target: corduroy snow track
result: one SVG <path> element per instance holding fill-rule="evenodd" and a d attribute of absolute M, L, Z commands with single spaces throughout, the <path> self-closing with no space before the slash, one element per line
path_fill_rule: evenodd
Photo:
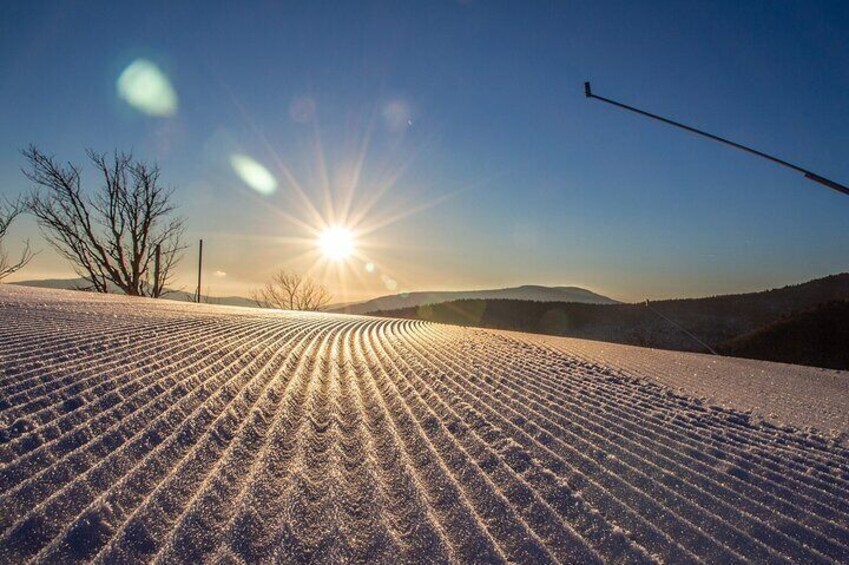
<path fill-rule="evenodd" d="M 697 563 L 849 563 L 849 450 L 841 439 L 754 419 L 749 414 L 697 400 L 651 378 L 652 364 L 644 360 L 638 370 L 588 354 L 594 344 L 391 319 L 231 308 L 0 286 L 0 562 L 447 563 Z"/>

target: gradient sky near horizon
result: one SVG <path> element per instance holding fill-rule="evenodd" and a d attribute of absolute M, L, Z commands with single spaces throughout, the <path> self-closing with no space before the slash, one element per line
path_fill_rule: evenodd
<path fill-rule="evenodd" d="M 577 285 L 623 300 L 740 292 L 790 284 L 849 269 L 849 198 L 766 161 L 583 97 L 583 81 L 590 80 L 596 93 L 652 111 L 772 153 L 845 184 L 849 178 L 849 3 L 768 1 L 664 2 L 445 2 L 8 2 L 0 6 L 0 109 L 0 196 L 12 197 L 27 190 L 20 149 L 32 142 L 63 160 L 84 163 L 84 148 L 132 150 L 137 157 L 158 162 L 188 221 L 188 241 L 205 240 L 205 286 L 212 295 L 246 294 L 281 267 L 312 272 L 339 302 L 410 290 L 492 288 L 524 284 Z M 359 256 L 344 265 L 316 265 L 315 246 L 303 224 L 314 226 L 313 206 L 324 220 L 359 217 Z M 14 224 L 7 247 L 27 237 L 43 252 L 16 280 L 71 276 L 71 271 L 41 239 L 31 219 Z M 141 72 L 164 80 L 151 106 L 134 99 L 125 85 Z M 190 248 L 179 272 L 179 286 L 193 290 L 195 248 Z"/>

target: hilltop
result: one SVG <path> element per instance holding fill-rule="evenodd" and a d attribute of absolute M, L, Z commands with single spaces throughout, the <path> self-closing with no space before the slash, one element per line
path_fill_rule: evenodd
<path fill-rule="evenodd" d="M 831 301 L 849 299 L 849 272 L 767 291 L 693 299 L 660 300 L 645 304 L 621 304 L 607 305 L 564 303 L 547 303 L 513 300 L 461 300 L 426 306 L 380 311 L 377 315 L 434 321 L 444 323 L 575 337 L 649 347 L 687 351 L 706 351 L 705 347 L 669 321 L 673 321 L 713 347 L 734 354 L 743 354 L 750 349 L 725 344 L 806 310 Z M 783 353 L 762 358 L 800 363 L 816 361 L 814 354 L 790 355 L 792 348 L 770 348 L 760 344 L 759 351 L 779 350 Z M 807 348 L 826 347 L 834 341 L 818 341 L 814 344 L 808 339 Z M 833 324 L 849 325 L 849 319 L 835 318 Z M 838 358 L 840 353 L 822 352 L 825 357 Z"/>
<path fill-rule="evenodd" d="M 373 299 L 363 302 L 345 305 L 334 309 L 335 312 L 355 314 L 364 314 L 452 301 L 477 299 L 482 300 L 510 299 L 515 300 L 527 300 L 543 302 L 569 302 L 593 304 L 617 304 L 618 301 L 583 288 L 571 286 L 550 287 L 535 285 L 524 285 L 517 287 L 498 289 L 459 291 L 426 291 L 396 294 Z"/>

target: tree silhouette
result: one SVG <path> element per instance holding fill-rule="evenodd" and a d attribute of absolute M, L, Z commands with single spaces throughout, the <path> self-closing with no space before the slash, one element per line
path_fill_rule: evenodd
<path fill-rule="evenodd" d="M 3 248 L 2 244 L 8 229 L 15 218 L 21 214 L 26 208 L 22 200 L 13 201 L 0 202 L 0 280 L 24 267 L 31 261 L 35 254 L 30 248 L 29 241 L 25 242 L 25 247 L 21 254 L 20 258 L 15 262 L 9 258 L 8 254 Z"/>
<path fill-rule="evenodd" d="M 116 287 L 128 295 L 158 297 L 162 295 L 185 246 L 181 242 L 185 227 L 183 218 L 175 215 L 175 206 L 172 201 L 173 189 L 162 186 L 158 166 L 135 160 L 128 154 L 114 152 L 111 157 L 89 150 L 87 155 L 102 178 L 102 185 L 90 194 L 81 188 L 81 168 L 70 163 L 64 166 L 32 145 L 22 152 L 29 165 L 23 172 L 35 186 L 28 200 L 28 208 L 36 218 L 47 241 L 71 263 L 76 272 L 90 284 L 90 290 L 105 293 Z"/>
<path fill-rule="evenodd" d="M 273 308 L 289 310 L 302 310 L 317 311 L 326 306 L 330 299 L 330 295 L 324 287 L 316 283 L 311 279 L 292 272 L 281 270 L 273 275 L 272 281 L 266 284 L 263 288 L 252 291 L 251 296 L 257 305 L 264 308 Z"/>

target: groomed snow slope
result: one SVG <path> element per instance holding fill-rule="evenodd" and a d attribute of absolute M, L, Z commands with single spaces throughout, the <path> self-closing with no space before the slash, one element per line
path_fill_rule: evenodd
<path fill-rule="evenodd" d="M 683 354 L 675 351 L 640 348 L 631 346 L 578 339 L 547 336 L 536 336 L 536 341 L 571 355 L 611 367 L 629 376 L 653 380 L 688 396 L 699 398 L 711 404 L 751 413 L 753 418 L 766 420 L 777 425 L 787 425 L 804 429 L 813 428 L 827 435 L 849 439 L 849 372 L 702 354 Z M 523 339 L 527 334 L 502 332 Z"/>
<path fill-rule="evenodd" d="M 171 562 L 516 562 L 836 562 L 849 562 L 849 451 L 838 441 L 754 420 L 733 410 L 708 406 L 595 354 L 593 343 L 571 340 L 583 350 L 572 354 L 569 342 L 408 321 L 321 314 L 271 312 L 0 286 L 0 562 L 40 561 Z M 649 356 L 638 364 L 641 372 L 652 373 Z"/>

